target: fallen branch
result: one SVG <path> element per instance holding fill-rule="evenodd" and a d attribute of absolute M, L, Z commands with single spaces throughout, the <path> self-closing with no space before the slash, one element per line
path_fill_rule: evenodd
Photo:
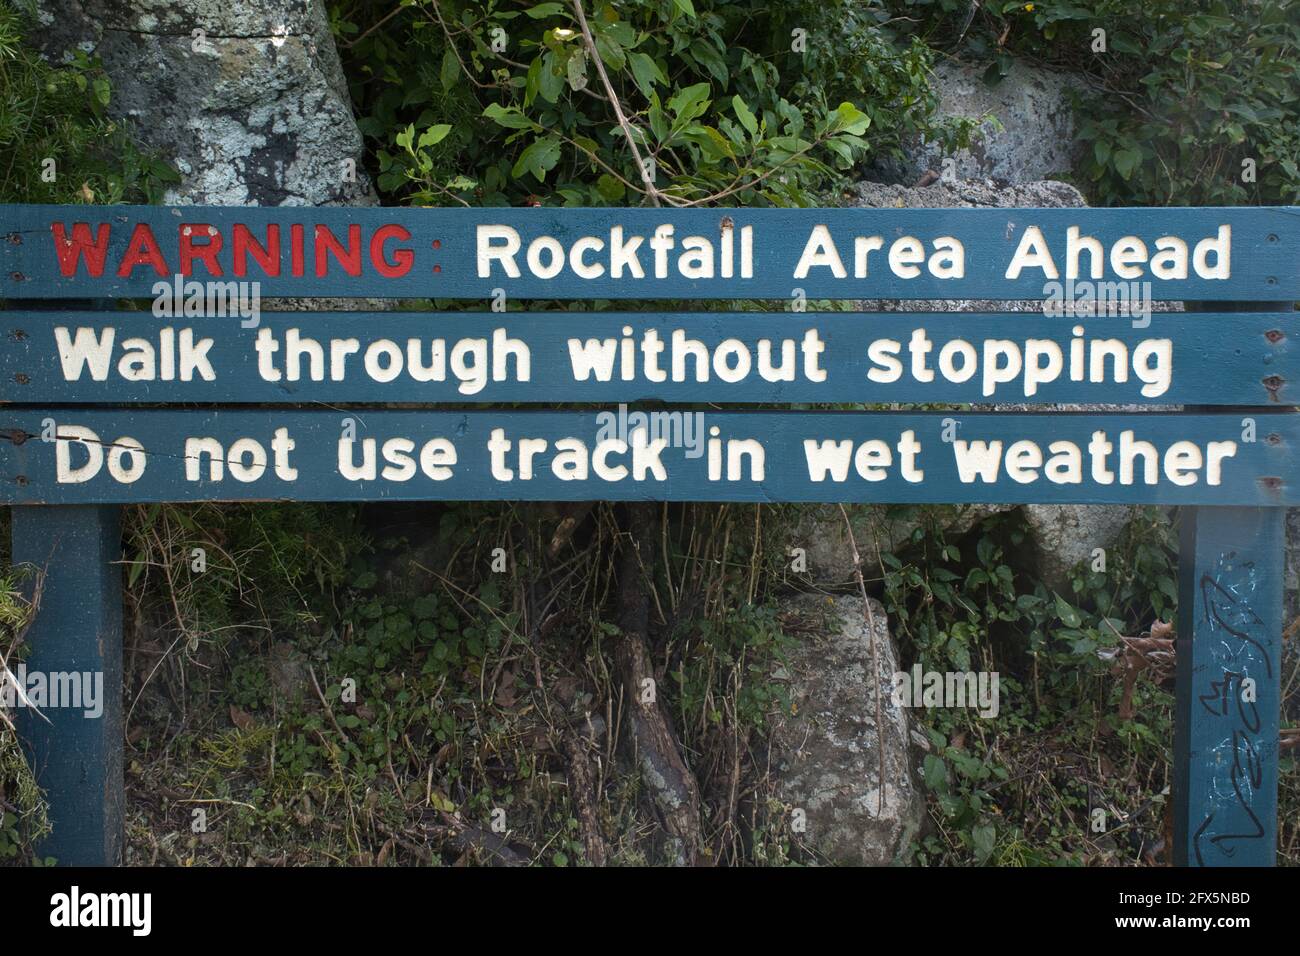
<path fill-rule="evenodd" d="M 600 829 L 596 808 L 594 788 L 591 780 L 589 760 L 584 741 L 578 735 L 570 733 L 565 736 L 564 748 L 568 766 L 567 773 L 570 794 L 583 839 L 588 863 L 593 866 L 605 866 L 607 858 L 606 848 Z"/>
<path fill-rule="evenodd" d="M 652 540 L 653 506 L 640 502 L 629 504 L 629 540 L 624 547 L 619 562 L 619 623 L 621 632 L 615 655 L 628 713 L 628 740 L 633 758 L 649 788 L 664 829 L 675 847 L 675 864 L 681 866 L 696 865 L 701 839 L 698 783 L 681 754 L 677 739 L 658 697 L 653 668 L 646 645 L 648 625 L 648 597 L 642 585 L 640 547 Z"/>

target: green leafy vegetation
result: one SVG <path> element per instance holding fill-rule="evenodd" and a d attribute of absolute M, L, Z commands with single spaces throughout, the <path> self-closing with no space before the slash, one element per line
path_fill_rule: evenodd
<path fill-rule="evenodd" d="M 111 84 L 96 59 L 77 49 L 68 64 L 54 67 L 23 41 L 34 28 L 34 11 L 11 0 L 0 0 L 0 202 L 55 203 L 155 202 L 167 183 L 177 181 L 177 175 L 166 163 L 136 148 L 127 127 L 106 115 L 112 95 Z"/>
<path fill-rule="evenodd" d="M 1085 562 L 1072 571 L 1069 594 L 1048 591 L 1022 556 L 1028 545 L 1023 520 L 1016 511 L 986 519 L 964 534 L 952 537 L 923 511 L 890 508 L 892 518 L 913 517 L 917 527 L 899 555 L 882 554 L 883 596 L 906 669 L 917 663 L 926 671 L 994 670 L 1000 674 L 1001 708 L 994 717 L 970 709 L 930 708 L 912 711 L 929 738 L 920 773 L 930 805 L 931 828 L 911 848 L 915 862 L 934 865 L 1168 865 L 1169 859 L 1171 758 L 1174 739 L 1172 674 L 1156 668 L 1139 670 L 1128 691 L 1125 679 L 1125 638 L 1151 634 L 1176 617 L 1176 535 L 1163 509 L 1140 508 L 1121 540 L 1106 550 L 1104 572 Z M 1300 769 L 1292 756 L 1280 760 L 1279 862 L 1298 865 Z M 1292 655 L 1283 678 L 1284 696 L 1294 693 L 1300 666 Z"/>
<path fill-rule="evenodd" d="M 918 862 L 1016 865 L 1141 863 L 1160 858 L 1173 731 L 1171 689 L 1140 679 L 1126 708 L 1115 661 L 1122 651 L 1121 635 L 1135 636 L 1172 619 L 1176 594 L 1176 554 L 1167 516 L 1159 509 L 1143 509 L 1117 545 L 1107 550 L 1105 572 L 1081 566 L 1073 572 L 1070 594 L 1052 593 L 1008 557 L 1027 548 L 1024 525 L 1016 513 L 994 516 L 954 541 L 926 521 L 919 523 L 908 549 L 910 560 L 883 554 L 885 599 L 905 663 L 935 672 L 978 670 L 1000 673 L 1001 709 L 991 718 L 971 709 L 927 708 L 917 712 L 930 742 L 921 776 L 930 796 L 933 831 L 914 848 Z M 1093 831 L 1094 812 L 1104 813 L 1101 830 Z"/>
<path fill-rule="evenodd" d="M 917 31 L 931 43 L 988 65 L 985 79 L 994 82 L 1006 75 L 1014 58 L 1023 57 L 1080 72 L 1091 80 L 1093 90 L 1080 90 L 1078 138 L 1087 146 L 1078 173 L 1080 184 L 1102 205 L 1209 205 L 1294 204 L 1300 197 L 1300 5 L 1296 0 L 1156 0 L 1139 4 L 1116 0 L 1051 0 L 970 5 L 963 0 L 896 0 L 890 3 L 899 15 L 922 18 Z"/>
<path fill-rule="evenodd" d="M 375 143 L 379 187 L 384 194 L 420 205 L 638 205 L 653 191 L 664 204 L 813 205 L 870 153 L 897 151 L 901 137 L 914 133 L 956 142 L 969 132 L 969 123 L 940 129 L 929 120 L 936 102 L 925 77 L 934 56 L 922 43 L 898 41 L 881 6 L 848 2 L 771 4 L 757 0 L 651 0 L 592 4 L 585 19 L 601 61 L 593 63 L 576 10 L 568 3 L 549 2 L 518 8 L 490 1 L 422 0 L 383 22 L 368 4 L 336 3 L 331 12 L 360 111 L 362 131 Z M 637 169 L 629 135 L 648 171 Z"/>

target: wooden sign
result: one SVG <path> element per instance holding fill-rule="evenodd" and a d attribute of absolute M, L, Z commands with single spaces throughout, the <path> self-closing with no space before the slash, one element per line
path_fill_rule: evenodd
<path fill-rule="evenodd" d="M 1300 503 L 1296 298 L 1300 300 L 1300 209 L 413 209 L 0 206 L 0 447 L 0 501 L 13 507 L 13 558 L 44 569 L 41 609 L 28 634 L 31 668 L 98 670 L 109 688 L 100 719 L 60 710 L 22 725 L 56 828 L 46 852 L 72 863 L 120 862 L 122 821 L 121 596 L 118 505 L 165 501 L 587 500 L 1183 504 L 1174 800 L 1177 862 L 1193 865 L 1268 865 L 1275 859 L 1284 509 Z M 819 312 L 816 300 L 1034 300 L 1031 312 Z M 421 311 L 274 312 L 263 297 L 419 298 Z M 662 302 L 751 299 L 760 311 L 685 311 Z M 592 311 L 519 310 L 527 299 L 591 302 Z M 609 311 L 612 300 L 658 301 L 651 311 Z M 1103 407 L 1092 412 L 1032 411 L 1059 402 Z"/>

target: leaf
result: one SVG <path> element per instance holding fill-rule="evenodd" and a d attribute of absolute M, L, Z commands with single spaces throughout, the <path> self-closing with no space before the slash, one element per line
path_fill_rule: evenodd
<path fill-rule="evenodd" d="M 566 65 L 566 74 L 569 85 L 575 91 L 581 90 L 586 87 L 588 81 L 586 69 L 586 55 L 584 50 L 578 49 L 570 56 Z"/>
<path fill-rule="evenodd" d="M 422 133 L 417 144 L 417 148 L 425 148 L 435 145 L 443 140 L 448 135 L 452 128 L 451 124 L 438 124 L 431 126 Z"/>
<path fill-rule="evenodd" d="M 667 107 L 674 115 L 677 121 L 675 125 L 680 126 L 702 114 L 707 108 L 710 102 L 708 98 L 710 88 L 708 83 L 700 83 L 684 88 L 677 93 L 667 102 Z"/>
<path fill-rule="evenodd" d="M 862 135 L 870 125 L 870 117 L 851 103 L 843 101 L 831 115 L 835 132 L 841 132 L 856 135 Z"/>
<path fill-rule="evenodd" d="M 674 0 L 674 4 L 679 11 L 694 20 L 697 16 L 692 0 Z"/>
<path fill-rule="evenodd" d="M 495 121 L 498 125 L 513 129 L 538 129 L 534 123 L 520 111 L 518 107 L 504 107 L 497 103 L 489 105 L 484 111 L 483 115 Z"/>
<path fill-rule="evenodd" d="M 557 69 L 557 59 L 554 53 L 548 52 L 542 59 L 542 64 L 537 74 L 538 92 L 545 100 L 551 103 L 557 102 L 565 86 L 564 71 Z"/>
<path fill-rule="evenodd" d="M 722 53 L 713 43 L 705 40 L 697 40 L 690 46 L 690 52 L 697 62 L 706 68 L 713 77 L 722 86 L 727 85 L 729 78 L 729 71 Z"/>
<path fill-rule="evenodd" d="M 542 19 L 562 13 L 565 7 L 560 3 L 556 2 L 545 2 L 530 8 L 523 11 L 529 18 L 536 20 Z"/>
<path fill-rule="evenodd" d="M 667 79 L 651 56 L 643 52 L 633 52 L 629 58 L 630 65 L 634 80 L 637 86 L 644 95 L 648 97 L 652 94 L 656 83 L 667 84 Z"/>
<path fill-rule="evenodd" d="M 840 139 L 830 139 L 825 142 L 825 147 L 837 156 L 839 168 L 849 169 L 853 161 L 853 151 L 850 145 L 846 142 Z"/>
<path fill-rule="evenodd" d="M 618 41 L 607 33 L 596 34 L 595 41 L 596 49 L 605 65 L 616 71 L 622 70 L 626 64 L 627 57 Z"/>
<path fill-rule="evenodd" d="M 1095 651 L 1098 645 L 1093 639 L 1087 636 L 1081 636 L 1074 640 L 1071 645 L 1071 652 L 1076 655 L 1081 656 L 1089 656 Z"/>
<path fill-rule="evenodd" d="M 692 143 L 702 148 L 710 159 L 719 160 L 734 157 L 734 151 L 730 142 L 717 130 L 711 127 L 695 124 L 681 132 L 680 137 L 684 141 Z"/>
<path fill-rule="evenodd" d="M 621 201 L 626 191 L 623 183 L 616 178 L 607 173 L 601 175 L 598 180 L 596 186 L 598 192 L 601 197 L 610 202 L 617 202 Z"/>
<path fill-rule="evenodd" d="M 444 90 L 449 91 L 458 84 L 461 76 L 461 64 L 450 47 L 444 52 L 440 69 L 440 81 Z"/>
<path fill-rule="evenodd" d="M 1115 152 L 1112 157 L 1115 168 L 1124 180 L 1129 180 L 1141 161 L 1142 155 L 1139 150 L 1132 148 L 1127 148 Z"/>
<path fill-rule="evenodd" d="M 952 637 L 948 642 L 947 647 L 950 659 L 958 671 L 969 671 L 971 667 L 970 651 L 966 644 L 956 637 Z"/>
<path fill-rule="evenodd" d="M 1139 45 L 1122 33 L 1114 33 L 1108 37 L 1108 41 L 1110 48 L 1116 52 L 1133 55 L 1139 54 L 1143 52 Z"/>
<path fill-rule="evenodd" d="M 531 62 L 526 74 L 524 86 L 525 93 L 524 102 L 525 107 L 531 106 L 538 94 L 540 87 L 540 80 L 542 61 L 539 56 Z"/>
<path fill-rule="evenodd" d="M 536 140 L 526 148 L 512 168 L 512 174 L 517 178 L 522 176 L 524 172 L 531 172 L 538 181 L 545 182 L 545 173 L 555 166 L 561 156 L 561 141 L 558 136 L 548 135 Z"/>
<path fill-rule="evenodd" d="M 933 753 L 926 755 L 923 762 L 923 776 L 927 786 L 936 793 L 946 793 L 948 784 L 947 769 L 943 760 Z"/>
<path fill-rule="evenodd" d="M 1080 626 L 1081 622 L 1081 617 L 1077 609 L 1072 606 L 1057 594 L 1055 600 L 1055 606 L 1058 617 L 1065 623 L 1067 627 L 1076 628 Z"/>
<path fill-rule="evenodd" d="M 662 141 L 668 136 L 668 126 L 657 94 L 653 94 L 648 112 L 648 122 L 657 140 Z"/>
<path fill-rule="evenodd" d="M 738 94 L 732 97 L 732 105 L 738 119 L 744 127 L 752 136 L 756 136 L 759 128 L 757 120 L 743 100 Z"/>

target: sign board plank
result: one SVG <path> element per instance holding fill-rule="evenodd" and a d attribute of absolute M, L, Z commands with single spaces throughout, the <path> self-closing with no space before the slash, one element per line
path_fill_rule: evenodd
<path fill-rule="evenodd" d="M 155 284 L 179 274 L 197 280 L 258 281 L 262 295 L 488 299 L 498 290 L 511 299 L 789 299 L 795 297 L 854 299 L 1043 299 L 1057 277 L 1130 283 L 1156 300 L 1275 301 L 1300 298 L 1300 208 L 928 209 L 317 208 L 183 207 L 67 207 L 0 205 L 0 298 L 152 297 Z"/>
<path fill-rule="evenodd" d="M 0 411 L 0 500 L 17 504 L 67 504 L 210 500 L 666 500 L 740 501 L 1246 504 L 1281 507 L 1299 503 L 1295 448 L 1300 445 L 1300 416 L 1293 414 L 1214 414 L 707 412 L 590 412 L 367 410 L 35 410 L 15 406 Z"/>
<path fill-rule="evenodd" d="M 149 313 L 17 311 L 0 314 L 0 402 L 65 404 L 326 402 L 559 403 L 638 401 L 741 403 L 1056 403 L 1268 405 L 1300 402 L 1300 316 L 1277 314 L 1153 313 L 1147 326 L 1118 318 L 1071 319 L 1031 313 L 686 313 L 266 313 L 244 324 L 237 318 L 156 318 Z"/>

